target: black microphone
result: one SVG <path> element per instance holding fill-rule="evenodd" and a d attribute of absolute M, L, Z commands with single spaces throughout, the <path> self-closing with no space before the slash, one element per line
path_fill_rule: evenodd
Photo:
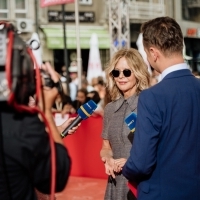
<path fill-rule="evenodd" d="M 86 119 L 91 116 L 91 115 L 97 107 L 96 103 L 92 100 L 89 100 L 89 101 L 81 106 L 78 110 L 78 112 L 77 110 L 78 115 L 72 123 L 61 133 L 61 137 L 63 138 L 67 136 L 68 135 L 68 131 L 79 124 L 81 121 Z"/>
<path fill-rule="evenodd" d="M 135 130 L 137 116 L 136 113 L 133 112 L 125 118 L 125 122 L 131 131 L 132 132 L 136 131 Z"/>

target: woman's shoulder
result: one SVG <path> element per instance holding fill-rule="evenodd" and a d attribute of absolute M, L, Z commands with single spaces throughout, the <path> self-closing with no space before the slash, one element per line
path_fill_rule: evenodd
<path fill-rule="evenodd" d="M 122 98 L 121 97 L 108 103 L 105 107 L 105 111 L 108 110 L 114 110 L 118 104 L 118 103 L 122 101 Z"/>
<path fill-rule="evenodd" d="M 112 102 L 109 102 L 109 103 L 105 105 L 104 112 L 106 113 L 110 110 L 112 110 Z"/>

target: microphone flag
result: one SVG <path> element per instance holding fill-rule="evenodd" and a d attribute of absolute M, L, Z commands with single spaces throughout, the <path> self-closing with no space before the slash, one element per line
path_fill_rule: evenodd
<path fill-rule="evenodd" d="M 133 112 L 124 119 L 126 120 L 124 120 L 127 125 L 131 131 L 132 133 L 133 131 L 134 133 L 136 124 L 137 114 Z"/>

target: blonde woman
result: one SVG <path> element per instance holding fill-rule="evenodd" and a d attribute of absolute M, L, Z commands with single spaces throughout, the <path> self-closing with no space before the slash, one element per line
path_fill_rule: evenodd
<path fill-rule="evenodd" d="M 110 62 L 106 70 L 107 79 L 107 88 L 112 101 L 106 105 L 104 113 L 104 117 L 102 137 L 103 139 L 102 148 L 100 152 L 101 159 L 104 163 L 105 167 L 105 171 L 109 176 L 105 194 L 105 200 L 130 200 L 135 199 L 134 195 L 130 192 L 127 186 L 127 182 L 126 178 L 122 175 L 121 171 L 129 155 L 134 135 L 135 134 L 131 133 L 128 127 L 124 122 L 125 117 L 129 115 L 132 111 L 133 112 L 137 113 L 137 106 L 139 93 L 143 90 L 149 87 L 150 81 L 150 76 L 146 65 L 144 62 L 142 57 L 137 50 L 132 48 L 130 49 L 122 49 L 117 52 L 113 57 Z"/>

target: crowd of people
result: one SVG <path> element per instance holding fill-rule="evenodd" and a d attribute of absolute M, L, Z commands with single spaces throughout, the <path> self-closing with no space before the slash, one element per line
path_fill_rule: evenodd
<path fill-rule="evenodd" d="M 106 93 L 105 81 L 102 76 L 94 77 L 89 85 L 87 78 L 83 75 L 81 82 L 81 88 L 78 88 L 78 70 L 77 66 L 74 65 L 69 67 L 69 75 L 70 79 L 69 86 L 69 92 L 66 91 L 62 96 L 58 94 L 54 105 L 52 109 L 52 112 L 60 112 L 63 116 L 66 114 L 75 114 L 80 107 L 80 106 L 84 104 L 90 100 L 92 100 L 97 104 L 97 108 L 94 113 L 103 116 L 105 103 Z M 65 85 L 67 84 L 66 81 L 63 81 L 62 84 Z M 62 76 L 61 79 L 62 81 Z"/>
<path fill-rule="evenodd" d="M 71 118 L 57 127 L 52 116 L 55 111 L 64 114 L 75 114 L 81 105 L 92 99 L 98 106 L 94 114 L 101 115 L 103 119 L 102 144 L 100 151 L 100 158 L 105 168 L 105 172 L 108 176 L 104 200 L 181 200 L 200 200 L 199 190 L 200 182 L 200 122 L 200 110 L 198 106 L 200 102 L 200 80 L 194 76 L 183 58 L 183 36 L 180 26 L 172 17 L 159 17 L 144 23 L 141 28 L 142 41 L 146 55 L 145 59 L 137 49 L 130 48 L 117 51 L 110 60 L 105 68 L 106 79 L 100 76 L 93 79 L 90 84 L 84 76 L 82 80 L 82 88 L 78 88 L 77 65 L 69 66 L 70 81 L 69 86 L 70 91 L 60 94 L 55 86 L 47 90 L 43 87 L 41 96 L 38 103 L 32 95 L 27 106 L 31 107 L 40 106 L 50 127 L 47 128 L 41 116 L 36 114 L 20 112 L 10 106 L 5 102 L 0 102 L 0 108 L 1 151 L 1 161 L 0 199 L 37 199 L 37 194 L 42 196 L 50 193 L 51 177 L 50 173 L 51 149 L 47 132 L 51 131 L 56 152 L 56 174 L 55 187 L 56 191 L 61 191 L 66 185 L 69 175 L 71 164 L 71 160 L 59 134 L 75 119 Z M 133 112 L 137 115 L 135 131 L 133 133 L 123 120 Z M 47 62 L 43 67 L 50 75 L 55 84 L 61 78 Z M 127 185 L 128 182 L 137 189 L 137 193 L 133 193 Z M 72 135 L 78 128 L 79 124 L 68 132 Z"/>

